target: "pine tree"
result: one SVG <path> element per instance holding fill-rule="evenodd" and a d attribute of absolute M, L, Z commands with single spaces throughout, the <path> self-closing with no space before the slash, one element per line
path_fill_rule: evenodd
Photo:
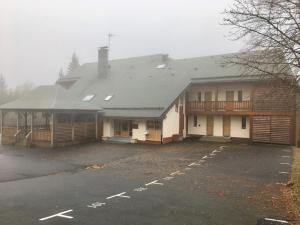
<path fill-rule="evenodd" d="M 77 56 L 75 53 L 75 51 L 72 56 L 72 59 L 68 67 L 68 73 L 72 72 L 73 71 L 80 66 L 78 57 Z"/>
<path fill-rule="evenodd" d="M 62 67 L 59 72 L 59 79 L 62 79 L 64 77 L 64 73 Z"/>

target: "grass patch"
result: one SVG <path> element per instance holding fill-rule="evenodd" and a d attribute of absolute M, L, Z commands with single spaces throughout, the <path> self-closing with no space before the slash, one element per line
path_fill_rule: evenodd
<path fill-rule="evenodd" d="M 291 180 L 293 183 L 294 184 L 292 190 L 295 203 L 295 205 L 299 211 L 300 209 L 300 148 L 294 148 L 294 160 L 292 169 L 292 173 Z"/>

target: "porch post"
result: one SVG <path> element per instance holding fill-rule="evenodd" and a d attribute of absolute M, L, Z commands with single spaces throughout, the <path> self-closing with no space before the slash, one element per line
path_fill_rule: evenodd
<path fill-rule="evenodd" d="M 19 112 L 17 112 L 17 133 L 19 129 Z"/>
<path fill-rule="evenodd" d="M 74 120 L 74 115 L 75 114 L 71 113 L 71 126 L 72 130 L 71 133 L 72 131 L 71 137 L 73 142 L 75 139 L 75 135 Z"/>
<path fill-rule="evenodd" d="M 51 115 L 51 147 L 54 147 L 54 118 L 55 120 L 54 116 L 54 112 L 52 112 Z"/>
<path fill-rule="evenodd" d="M 98 139 L 98 113 L 96 113 L 95 116 L 95 121 L 96 125 L 95 123 L 96 127 L 95 125 L 96 129 L 95 131 L 96 139 L 97 141 Z"/>
<path fill-rule="evenodd" d="M 4 114 L 2 109 L 1 111 L 1 144 L 2 144 L 3 130 L 3 125 L 4 121 L 3 123 L 4 119 Z"/>
<path fill-rule="evenodd" d="M 31 128 L 31 142 L 33 139 L 33 131 L 34 117 L 34 112 L 31 112 L 31 126 L 30 124 Z"/>

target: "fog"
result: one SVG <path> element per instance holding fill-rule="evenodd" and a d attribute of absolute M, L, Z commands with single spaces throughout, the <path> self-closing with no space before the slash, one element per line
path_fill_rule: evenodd
<path fill-rule="evenodd" d="M 111 59 L 161 53 L 165 53 L 174 58 L 183 58 L 194 57 L 238 51 L 242 48 L 242 43 L 229 41 L 227 37 L 229 28 L 219 25 L 222 21 L 222 11 L 231 4 L 231 0 L 215 0 L 211 1 L 197 0 L 56 0 L 0 0 L 0 72 L 4 75 L 9 86 L 13 87 L 27 81 L 32 81 L 37 85 L 54 83 L 61 67 L 66 71 L 73 52 L 78 55 L 80 63 L 92 62 L 97 60 L 97 47 L 107 45 L 107 33 L 113 33 L 110 55 Z"/>

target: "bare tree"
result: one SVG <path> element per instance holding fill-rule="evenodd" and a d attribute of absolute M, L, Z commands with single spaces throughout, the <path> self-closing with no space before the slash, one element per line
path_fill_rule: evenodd
<path fill-rule="evenodd" d="M 230 34 L 231 40 L 245 40 L 248 47 L 238 54 L 234 54 L 227 59 L 229 63 L 241 65 L 248 71 L 253 71 L 265 78 L 287 82 L 291 85 L 296 86 L 300 78 L 300 0 L 234 0 L 233 5 L 224 11 L 225 16 L 223 24 L 232 27 Z"/>

